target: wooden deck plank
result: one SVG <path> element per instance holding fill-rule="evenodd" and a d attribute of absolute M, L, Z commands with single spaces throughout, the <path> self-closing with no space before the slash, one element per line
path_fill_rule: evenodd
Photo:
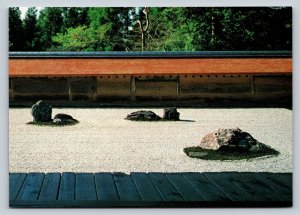
<path fill-rule="evenodd" d="M 10 199 L 9 203 L 10 207 L 131 207 L 223 207 L 288 207 L 292 206 L 292 173 L 254 173 L 222 172 L 220 173 L 133 173 L 129 175 L 122 173 L 96 173 L 95 175 L 91 173 L 63 173 L 60 177 L 60 173 L 50 173 L 46 174 L 40 173 L 13 173 L 9 175 L 10 183 Z"/>
<path fill-rule="evenodd" d="M 131 173 L 131 176 L 141 197 L 143 201 L 162 201 L 162 199 L 160 196 L 160 195 L 152 182 L 149 177 L 146 173 L 142 173 L 134 172 L 136 173 Z"/>
<path fill-rule="evenodd" d="M 58 196 L 59 187 L 60 181 L 60 177 L 61 177 L 60 173 L 49 173 L 45 175 L 44 181 L 40 192 L 39 199 L 40 200 L 56 200 Z"/>
<path fill-rule="evenodd" d="M 261 176 L 263 176 L 270 180 L 276 184 L 283 190 L 290 192 L 292 190 L 293 182 L 293 177 L 292 173 L 261 173 Z"/>
<path fill-rule="evenodd" d="M 234 180 L 230 177 L 230 173 L 226 173 L 220 172 L 216 173 L 212 172 L 208 173 L 202 173 L 210 180 L 220 189 L 224 192 L 225 192 L 227 196 L 228 196 L 234 201 L 252 201 L 254 200 L 249 193 L 248 193 L 234 184 Z"/>
<path fill-rule="evenodd" d="M 230 177 L 234 184 L 235 184 L 250 194 L 255 201 L 281 201 L 282 199 L 279 194 L 278 196 L 274 191 L 268 184 L 262 177 L 256 177 L 256 173 L 248 173 L 244 172 L 246 173 L 230 173 L 229 177 Z"/>
<path fill-rule="evenodd" d="M 161 196 L 164 201 L 184 201 L 184 200 L 177 189 L 176 189 L 168 179 L 163 173 L 148 173 L 151 180 L 157 189 Z"/>
<path fill-rule="evenodd" d="M 78 200 L 97 200 L 96 188 L 95 186 L 94 175 L 91 173 L 77 173 L 76 176 L 75 196 L 75 199 Z"/>
<path fill-rule="evenodd" d="M 17 200 L 37 200 L 39 195 L 40 189 L 42 185 L 45 174 L 41 173 L 29 173 L 26 178 L 17 197 Z"/>
<path fill-rule="evenodd" d="M 183 175 L 180 173 L 165 173 L 166 176 L 180 193 L 182 197 L 183 197 L 185 201 L 203 201 L 205 200 L 197 190 L 193 187 L 189 181 L 185 179 Z"/>
<path fill-rule="evenodd" d="M 141 201 L 141 198 L 133 181 L 130 175 L 128 175 L 124 173 L 113 173 L 114 180 L 117 188 L 118 193 L 120 200 L 125 201 Z"/>
<path fill-rule="evenodd" d="M 230 198 L 206 177 L 203 174 L 199 173 L 183 173 L 183 175 L 192 185 L 204 198 L 207 201 L 230 201 Z"/>
<path fill-rule="evenodd" d="M 9 200 L 15 200 L 25 180 L 27 174 L 25 173 L 14 173 L 9 175 Z"/>
<path fill-rule="evenodd" d="M 119 199 L 119 198 L 116 187 L 113 177 L 111 173 L 96 173 L 95 176 L 95 181 L 97 194 L 98 200 L 107 201 L 118 201 Z"/>
<path fill-rule="evenodd" d="M 251 177 L 262 182 L 271 190 L 272 190 L 272 195 L 275 197 L 279 198 L 283 201 L 292 201 L 292 195 L 293 191 L 292 186 L 292 174 L 278 173 L 253 173 L 252 172 Z"/>
<path fill-rule="evenodd" d="M 65 172 L 66 173 L 62 173 L 60 185 L 59 191 L 58 200 L 75 200 L 75 173 Z"/>

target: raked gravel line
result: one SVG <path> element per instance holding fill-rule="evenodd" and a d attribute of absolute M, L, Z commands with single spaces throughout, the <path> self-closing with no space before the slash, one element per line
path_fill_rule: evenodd
<path fill-rule="evenodd" d="M 125 120 L 126 115 L 138 109 L 80 108 L 53 108 L 53 116 L 57 113 L 68 113 L 81 122 L 73 126 L 57 127 L 50 127 L 25 124 L 33 119 L 30 114 L 30 108 L 9 108 L 9 172 L 123 172 L 211 172 L 229 171 L 270 172 L 293 172 L 293 112 L 287 109 L 279 108 L 235 109 L 178 109 L 181 119 L 187 121 L 167 122 L 136 122 Z M 218 128 L 233 128 L 238 127 L 244 131 L 249 132 L 253 137 L 262 142 L 269 145 L 279 151 L 280 155 L 276 157 L 236 161 L 209 161 L 190 158 L 184 154 L 183 147 L 196 146 L 204 135 Z M 163 112 L 162 108 L 155 109 L 151 108 L 151 110 L 161 116 Z"/>

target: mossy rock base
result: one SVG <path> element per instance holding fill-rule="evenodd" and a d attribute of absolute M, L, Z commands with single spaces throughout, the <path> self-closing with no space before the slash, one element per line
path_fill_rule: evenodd
<path fill-rule="evenodd" d="M 29 125 L 45 126 L 55 127 L 68 126 L 74 125 L 80 122 L 76 120 L 72 120 L 74 121 L 64 122 L 63 122 L 59 124 L 52 121 L 48 122 L 31 122 L 25 123 Z"/>
<path fill-rule="evenodd" d="M 250 152 L 246 150 L 242 149 L 234 149 L 236 150 L 229 149 L 231 150 L 224 148 L 225 149 L 220 148 L 219 150 L 214 150 L 204 149 L 200 147 L 187 147 L 183 149 L 185 150 L 184 151 L 189 157 L 194 158 L 196 158 L 206 160 L 240 160 L 247 159 L 245 160 L 261 157 L 268 156 L 275 156 L 279 155 L 279 152 L 271 148 L 267 147 L 257 152 Z"/>
<path fill-rule="evenodd" d="M 154 119 L 156 120 L 150 119 L 144 119 L 146 118 L 140 119 L 132 119 L 124 118 L 127 120 L 134 121 L 149 122 L 166 122 L 175 121 L 179 121 L 181 120 L 166 119 L 163 118 L 159 119 Z"/>

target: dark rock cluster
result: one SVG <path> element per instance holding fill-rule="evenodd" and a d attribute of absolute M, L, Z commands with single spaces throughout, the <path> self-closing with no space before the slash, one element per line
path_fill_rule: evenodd
<path fill-rule="evenodd" d="M 163 118 L 162 118 L 154 113 L 153 111 L 146 110 L 142 110 L 138 111 L 128 114 L 126 118 L 125 119 L 136 121 L 154 121 L 167 120 L 171 120 L 175 121 L 179 120 L 179 116 L 180 114 L 175 107 L 171 107 L 173 108 L 165 108 L 164 111 Z"/>
<path fill-rule="evenodd" d="M 41 100 L 40 100 L 33 105 L 31 109 L 31 113 L 33 117 L 33 122 L 36 123 L 53 123 L 58 125 L 71 124 L 77 122 L 79 122 L 71 116 L 67 114 L 61 113 L 55 115 L 53 120 L 52 117 L 52 107 L 48 104 Z"/>

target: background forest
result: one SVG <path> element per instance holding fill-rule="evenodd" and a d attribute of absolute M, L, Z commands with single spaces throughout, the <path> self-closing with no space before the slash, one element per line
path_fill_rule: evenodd
<path fill-rule="evenodd" d="M 241 7 L 173 7 L 159 8 L 155 7 L 147 8 L 120 8 L 116 7 L 108 8 L 56 7 L 45 7 L 38 11 L 35 7 L 28 8 L 24 19 L 21 18 L 20 8 L 12 6 L 9 10 L 9 51 L 16 51 L 191 51 L 214 50 L 292 50 L 292 7 L 257 7 L 253 8 Z"/>

